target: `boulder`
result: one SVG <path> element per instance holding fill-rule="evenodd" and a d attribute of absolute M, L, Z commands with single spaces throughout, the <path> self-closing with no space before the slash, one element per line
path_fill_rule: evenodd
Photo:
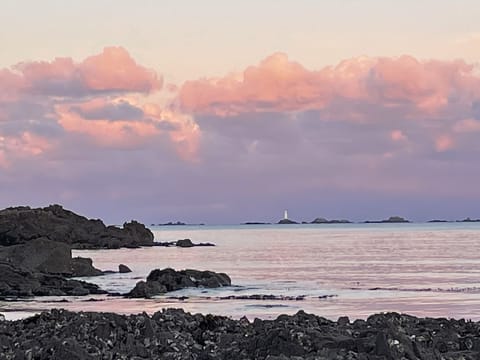
<path fill-rule="evenodd" d="M 127 266 L 123 264 L 119 264 L 119 273 L 128 273 L 132 272 L 130 268 Z"/>
<path fill-rule="evenodd" d="M 114 226 L 107 226 L 100 220 L 90 219 L 76 214 L 58 205 L 53 205 L 43 208 L 17 207 L 0 210 L 0 245 L 6 246 L 25 243 L 35 239 L 44 238 L 54 241 L 70 244 L 73 248 L 86 249 L 153 246 L 154 235 L 142 224 L 136 221 L 124 223 L 122 228 Z"/>
<path fill-rule="evenodd" d="M 201 271 L 188 269 L 186 270 L 176 271 L 170 268 L 160 270 L 159 268 L 154 270 L 148 275 L 147 280 L 138 282 L 134 289 L 127 295 L 127 297 L 136 298 L 149 298 L 156 295 L 189 287 L 194 287 L 213 288 L 231 285 L 231 279 L 224 273 L 217 273 L 210 271 Z"/>

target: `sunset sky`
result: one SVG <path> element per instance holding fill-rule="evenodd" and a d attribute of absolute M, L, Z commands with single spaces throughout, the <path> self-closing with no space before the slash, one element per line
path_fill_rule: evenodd
<path fill-rule="evenodd" d="M 318 216 L 360 221 L 398 215 L 419 221 L 437 218 L 480 217 L 480 2 L 476 0 L 408 0 L 404 1 L 368 0 L 165 1 L 46 1 L 3 0 L 0 15 L 0 208 L 19 205 L 44 206 L 56 202 L 85 215 L 116 223 L 134 218 L 149 224 L 170 221 L 221 223 L 279 220 L 286 208 L 293 220 L 312 220 Z"/>

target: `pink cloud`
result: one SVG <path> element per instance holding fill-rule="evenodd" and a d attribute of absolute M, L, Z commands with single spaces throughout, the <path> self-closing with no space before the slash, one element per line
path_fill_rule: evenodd
<path fill-rule="evenodd" d="M 104 100 L 97 99 L 92 101 L 78 104 L 56 105 L 56 112 L 58 116 L 58 122 L 67 132 L 83 134 L 93 139 L 96 144 L 102 146 L 120 148 L 130 148 L 142 145 L 145 139 L 159 134 L 160 132 L 153 123 L 134 120 L 124 120 L 112 121 L 100 118 L 94 119 L 87 119 L 73 109 L 79 108 L 86 111 L 97 108 L 103 104 Z"/>
<path fill-rule="evenodd" d="M 162 85 L 162 80 L 158 78 L 156 74 L 153 70 L 149 70 L 137 64 L 125 49 L 121 47 L 106 47 L 101 54 L 86 58 L 79 66 L 85 82 L 88 87 L 95 90 L 108 90 L 130 91 L 143 92 L 147 93 L 159 89 Z"/>
<path fill-rule="evenodd" d="M 200 132 L 198 126 L 191 117 L 150 103 L 133 105 L 129 103 L 128 97 L 114 101 L 108 101 L 102 98 L 97 98 L 82 103 L 60 104 L 55 107 L 59 123 L 67 133 L 75 133 L 84 135 L 93 140 L 99 146 L 121 149 L 128 149 L 145 146 L 150 142 L 154 142 L 156 138 L 160 139 L 160 135 L 166 135 L 180 156 L 186 160 L 194 160 L 197 155 Z M 114 103 L 128 104 L 142 112 L 140 117 L 133 119 L 129 117 L 110 119 L 103 117 L 92 117 L 92 115 L 105 113 L 104 109 L 112 107 Z"/>
<path fill-rule="evenodd" d="M 435 138 L 435 149 L 439 152 L 444 152 L 452 149 L 455 147 L 455 143 L 453 139 L 450 135 L 445 134 L 441 135 L 440 135 Z"/>
<path fill-rule="evenodd" d="M 407 138 L 401 130 L 393 130 L 390 134 L 392 141 L 399 142 L 407 140 Z"/>
<path fill-rule="evenodd" d="M 289 60 L 285 54 L 277 53 L 263 60 L 259 65 L 248 67 L 242 74 L 232 75 L 216 79 L 201 79 L 184 83 L 180 90 L 179 99 L 182 106 L 185 110 L 198 114 L 235 115 L 240 113 L 302 111 L 313 109 L 324 109 L 332 104 L 335 100 L 362 101 L 369 104 L 387 107 L 408 105 L 412 106 L 416 114 L 432 114 L 445 108 L 453 97 L 458 101 L 470 101 L 475 97 L 480 96 L 480 78 L 476 75 L 474 67 L 462 61 L 421 61 L 409 56 L 403 56 L 396 58 L 374 58 L 362 57 L 346 60 L 334 67 L 326 67 L 316 71 L 309 70 L 298 63 Z"/>
<path fill-rule="evenodd" d="M 453 130 L 459 133 L 464 133 L 479 132 L 480 130 L 480 121 L 473 119 L 465 119 L 456 123 Z"/>
<path fill-rule="evenodd" d="M 80 63 L 76 63 L 70 58 L 57 58 L 50 62 L 45 61 L 20 63 L 13 67 L 16 73 L 9 73 L 21 77 L 27 91 L 42 95 L 69 96 L 81 96 L 98 92 L 135 92 L 148 93 L 160 89 L 162 85 L 162 80 L 154 71 L 137 64 L 125 49 L 121 47 L 106 47 L 101 53 L 87 58 Z"/>
<path fill-rule="evenodd" d="M 18 136 L 2 136 L 0 133 L 0 167 L 6 168 L 10 167 L 13 161 L 18 159 L 29 158 L 41 155 L 47 151 L 53 148 L 53 144 L 49 140 L 29 132 L 25 132 Z"/>

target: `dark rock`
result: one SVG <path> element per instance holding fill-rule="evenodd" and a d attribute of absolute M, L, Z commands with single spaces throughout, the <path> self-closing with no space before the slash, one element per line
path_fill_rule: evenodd
<path fill-rule="evenodd" d="M 178 247 L 182 247 L 184 248 L 189 247 L 193 247 L 194 245 L 190 239 L 180 239 L 182 240 L 177 240 L 176 245 Z"/>
<path fill-rule="evenodd" d="M 318 217 L 311 222 L 311 224 L 347 224 L 352 223 L 348 220 L 336 220 L 338 219 L 329 220 L 324 218 Z"/>
<path fill-rule="evenodd" d="M 272 223 L 266 222 L 245 222 L 240 225 L 269 225 Z"/>
<path fill-rule="evenodd" d="M 28 271 L 17 268 L 8 263 L 0 262 L 0 296 L 5 297 L 53 296 L 77 295 L 100 294 L 106 293 L 96 285 L 87 283 L 82 281 L 67 279 L 61 276 Z"/>
<path fill-rule="evenodd" d="M 54 310 L 22 320 L 0 322 L 1 359 L 91 359 L 137 359 L 141 358 L 160 359 L 226 359 L 230 360 L 251 359 L 285 360 L 344 359 L 477 359 L 480 340 L 480 323 L 441 319 L 423 319 L 394 313 L 373 315 L 368 321 L 357 320 L 352 323 L 335 322 L 301 311 L 292 316 L 282 315 L 274 320 L 255 319 L 252 323 L 245 318 L 237 320 L 219 316 L 197 314 L 193 315 L 177 309 L 167 309 L 151 315 L 143 314 L 126 316 L 108 313 L 74 313 L 62 310 Z"/>
<path fill-rule="evenodd" d="M 87 277 L 103 275 L 104 272 L 94 267 L 92 263 L 92 259 L 88 258 L 79 257 L 71 258 L 72 262 L 72 277 Z"/>
<path fill-rule="evenodd" d="M 397 216 L 392 216 L 385 220 L 382 220 L 366 221 L 363 223 L 409 223 L 409 220 L 404 219 L 403 217 Z"/>
<path fill-rule="evenodd" d="M 8 208 L 0 211 L 0 245 L 6 246 L 26 243 L 35 239 L 44 238 L 54 241 L 70 244 L 73 248 L 84 249 L 153 246 L 153 233 L 143 225 L 135 221 L 123 224 L 123 228 L 112 226 L 105 226 L 101 220 L 92 220 L 76 214 L 58 205 L 52 205 L 47 207 L 34 209 L 27 207 Z"/>
<path fill-rule="evenodd" d="M 221 273 L 217 273 L 210 271 L 201 271 L 188 269 L 186 270 L 176 271 L 170 268 L 160 270 L 160 269 L 154 270 L 150 273 L 145 281 L 138 282 L 135 287 L 127 296 L 133 298 L 149 298 L 156 295 L 189 287 L 195 287 L 212 288 L 231 285 L 231 281 L 227 274 Z"/>
<path fill-rule="evenodd" d="M 282 219 L 276 224 L 298 224 L 298 223 L 292 220 L 288 219 Z"/>
<path fill-rule="evenodd" d="M 181 240 L 165 242 L 155 242 L 153 246 L 167 247 L 171 247 L 174 246 L 183 248 L 196 247 L 204 247 L 215 246 L 215 244 L 211 243 L 194 243 L 189 239 L 181 239 Z"/>
<path fill-rule="evenodd" d="M 0 259 L 10 263 L 14 266 L 28 270 L 53 274 L 72 274 L 72 268 L 71 249 L 68 244 L 52 241 L 44 237 L 40 237 L 29 241 L 25 243 L 9 246 L 0 246 Z"/>
<path fill-rule="evenodd" d="M 119 264 L 119 273 L 128 273 L 132 272 L 130 268 L 127 266 L 123 264 Z"/>

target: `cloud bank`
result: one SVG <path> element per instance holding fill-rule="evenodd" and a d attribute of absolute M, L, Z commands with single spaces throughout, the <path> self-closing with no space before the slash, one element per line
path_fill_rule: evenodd
<path fill-rule="evenodd" d="M 164 90 L 162 75 L 137 63 L 124 47 L 110 47 L 79 62 L 69 58 L 20 63 L 0 71 L 0 191 L 1 205 L 63 203 L 75 209 L 116 221 L 136 213 L 144 221 L 182 220 L 216 222 L 259 220 L 272 221 L 285 206 L 302 216 L 350 217 L 354 219 L 371 218 L 399 213 L 414 218 L 475 216 L 480 193 L 477 189 L 480 123 L 480 78 L 478 68 L 463 61 L 420 60 L 410 56 L 347 59 L 336 65 L 312 70 L 288 58 L 286 54 L 276 53 L 239 73 L 217 78 L 201 78 L 180 84 L 168 84 Z"/>

